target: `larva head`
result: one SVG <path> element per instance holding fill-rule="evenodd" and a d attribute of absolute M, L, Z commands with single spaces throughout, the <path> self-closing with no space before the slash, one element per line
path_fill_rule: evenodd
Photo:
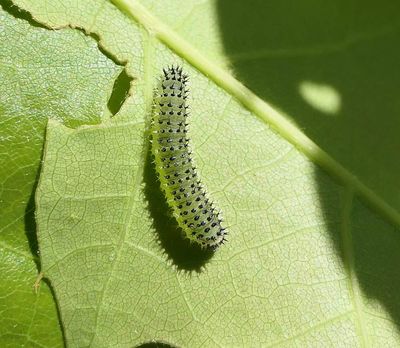
<path fill-rule="evenodd" d="M 226 231 L 221 222 L 218 211 L 214 207 L 207 195 L 206 190 L 200 181 L 198 172 L 193 160 L 187 133 L 187 108 L 186 101 L 188 93 L 187 84 L 188 79 L 180 67 L 164 69 L 164 74 L 160 81 L 155 100 L 155 111 L 153 117 L 152 131 L 153 135 L 152 150 L 155 157 L 156 167 L 161 183 L 161 187 L 165 194 L 168 203 L 171 207 L 179 225 L 188 239 L 199 244 L 200 246 L 215 249 L 225 241 Z"/>

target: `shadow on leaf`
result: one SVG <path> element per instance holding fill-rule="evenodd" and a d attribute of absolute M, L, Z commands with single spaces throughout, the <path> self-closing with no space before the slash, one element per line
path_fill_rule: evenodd
<path fill-rule="evenodd" d="M 377 3 L 371 0 L 363 1 L 313 1 L 289 2 L 253 1 L 250 7 L 246 3 L 221 0 L 217 3 L 220 26 L 225 50 L 238 79 L 263 99 L 280 109 L 290 118 L 316 143 L 400 212 L 400 186 L 397 181 L 400 176 L 400 162 L 397 157 L 400 146 L 400 100 L 397 96 L 400 84 L 399 70 L 400 52 L 399 19 L 400 1 L 387 0 Z"/>
<path fill-rule="evenodd" d="M 400 49 L 399 22 L 400 2 L 388 0 L 378 3 L 371 0 L 362 2 L 333 0 L 320 2 L 311 0 L 296 2 L 253 1 L 251 6 L 244 2 L 218 0 L 217 7 L 224 48 L 237 78 L 260 97 L 284 112 L 317 144 L 396 209 L 400 210 L 400 198 L 398 150 L 400 146 L 400 103 L 397 97 L 400 84 L 399 73 Z M 349 276 L 357 280 L 361 289 L 363 306 L 379 302 L 390 314 L 400 333 L 400 255 L 400 231 L 375 215 L 355 200 L 352 207 L 348 232 L 352 243 L 345 245 L 339 224 L 330 224 L 330 237 L 337 253 L 349 271 Z M 327 192 L 326 177 L 318 168 L 315 174 L 323 209 L 327 220 L 340 216 L 342 207 L 333 205 L 331 199 L 337 192 Z M 363 315 L 368 316 L 366 307 Z"/>

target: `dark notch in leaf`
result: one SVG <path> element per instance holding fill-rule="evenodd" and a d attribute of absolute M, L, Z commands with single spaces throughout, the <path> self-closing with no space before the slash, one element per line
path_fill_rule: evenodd
<path fill-rule="evenodd" d="M 36 176 L 30 196 L 25 209 L 24 221 L 25 229 L 25 234 L 28 241 L 30 250 L 33 256 L 33 259 L 37 266 L 38 272 L 41 270 L 40 263 L 40 259 L 38 258 L 39 250 L 37 236 L 37 229 L 35 217 L 35 194 L 41 169 L 41 161 L 38 167 Z"/>
<path fill-rule="evenodd" d="M 4 10 L 16 18 L 22 19 L 28 22 L 32 26 L 41 28 L 48 29 L 47 27 L 33 19 L 32 15 L 29 12 L 22 9 L 13 4 L 11 0 L 0 0 L 0 5 L 3 9 Z"/>
<path fill-rule="evenodd" d="M 167 343 L 156 341 L 155 342 L 151 342 L 140 344 L 142 345 L 137 346 L 137 348 L 173 348 L 176 346 L 173 346 Z"/>
<path fill-rule="evenodd" d="M 95 33 L 91 32 L 87 32 L 83 29 L 79 28 L 75 28 L 81 30 L 84 34 L 89 36 L 96 40 L 98 48 L 102 54 L 111 60 L 117 65 L 124 67 L 124 68 L 116 80 L 114 84 L 112 93 L 109 99 L 107 106 L 112 115 L 117 114 L 123 104 L 128 96 L 131 84 L 131 81 L 134 81 L 132 77 L 128 75 L 125 64 L 117 59 L 114 55 L 109 52 L 102 47 L 100 37 Z"/>
<path fill-rule="evenodd" d="M 128 75 L 125 68 L 124 68 L 116 80 L 114 84 L 112 93 L 110 97 L 107 105 L 110 112 L 114 115 L 119 111 L 122 105 L 128 96 L 131 82 L 134 79 Z"/>
<path fill-rule="evenodd" d="M 124 63 L 119 61 L 116 57 L 102 47 L 100 43 L 100 37 L 95 33 L 86 31 L 82 28 L 76 27 L 73 29 L 83 32 L 87 36 L 89 36 L 97 42 L 97 46 L 101 53 L 111 60 L 117 65 L 124 67 L 123 70 L 115 81 L 112 93 L 107 104 L 108 109 L 113 115 L 117 114 L 129 94 L 130 84 L 133 78 L 127 74 L 126 68 Z M 16 18 L 26 20 L 32 26 L 50 30 L 48 27 L 35 20 L 29 12 L 24 10 L 13 4 L 11 0 L 0 0 L 0 5 L 3 9 Z"/>
<path fill-rule="evenodd" d="M 82 28 L 74 27 L 74 29 L 80 31 L 87 36 L 91 37 L 93 39 L 97 42 L 97 46 L 100 52 L 109 59 L 115 64 L 124 68 L 115 81 L 112 92 L 108 101 L 107 106 L 112 115 L 117 114 L 123 104 L 128 96 L 129 95 L 130 85 L 133 78 L 127 74 L 125 63 L 120 61 L 112 54 L 106 50 L 102 47 L 100 37 L 96 33 L 92 32 L 88 32 Z"/>

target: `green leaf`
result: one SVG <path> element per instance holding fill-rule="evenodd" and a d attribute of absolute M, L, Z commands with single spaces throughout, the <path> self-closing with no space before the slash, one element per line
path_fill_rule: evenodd
<path fill-rule="evenodd" d="M 396 97 L 399 87 L 399 78 L 398 74 L 400 57 L 400 24 L 398 16 L 400 5 L 398 1 L 386 0 L 379 4 L 371 0 L 361 2 L 353 1 L 305 1 L 297 5 L 287 2 L 275 5 L 270 4 L 249 6 L 239 2 L 218 1 L 219 22 L 225 49 L 238 78 L 262 98 L 275 105 L 287 115 L 317 144 L 398 212 L 400 211 L 400 163 L 396 149 L 400 149 L 399 125 L 400 102 Z M 252 23 L 246 29 L 236 24 L 241 21 Z M 319 98 L 312 97 L 316 90 Z"/>
<path fill-rule="evenodd" d="M 15 9 L 7 2 L 1 2 L 0 13 L 0 153 L 2 165 L 0 171 L 1 192 L 0 207 L 0 270 L 2 277 L 0 284 L 0 343 L 1 347 L 31 346 L 52 347 L 63 346 L 61 329 L 53 296 L 48 286 L 44 282 L 39 295 L 34 294 L 33 287 L 38 272 L 37 265 L 39 261 L 38 256 L 34 216 L 34 194 L 42 153 L 45 128 L 48 118 L 62 120 L 71 127 L 85 123 L 97 123 L 108 114 L 107 104 L 115 79 L 122 69 L 99 51 L 95 40 L 85 35 L 80 31 L 67 28 L 57 31 L 49 30 L 30 20 L 28 15 Z"/>
<path fill-rule="evenodd" d="M 127 71 L 135 80 L 131 95 L 116 116 L 97 125 L 71 129 L 56 121 L 50 121 L 48 125 L 43 166 L 36 198 L 39 243 L 42 270 L 53 286 L 59 307 L 67 346 L 128 347 L 153 340 L 180 346 L 399 346 L 400 299 L 399 294 L 399 210 L 394 200 L 398 186 L 390 179 L 381 184 L 376 178 L 382 175 L 386 178 L 396 173 L 398 162 L 379 167 L 378 152 L 371 152 L 371 162 L 361 156 L 358 147 L 353 155 L 363 163 L 352 163 L 348 154 L 341 155 L 340 146 L 350 147 L 353 123 L 331 121 L 327 126 L 314 118 L 300 123 L 310 110 L 316 115 L 334 118 L 356 113 L 360 119 L 359 104 L 367 103 L 345 89 L 346 78 L 336 85 L 322 75 L 317 80 L 312 73 L 313 57 L 321 61 L 319 69 L 325 69 L 320 53 L 328 42 L 340 41 L 344 18 L 333 16 L 335 27 L 311 36 L 317 20 L 322 28 L 333 11 L 307 5 L 303 11 L 274 4 L 267 9 L 253 8 L 250 16 L 238 5 L 218 6 L 224 41 L 215 40 L 218 29 L 211 3 L 203 3 L 197 7 L 190 2 L 173 2 L 166 8 L 155 3 L 114 0 L 114 5 L 97 1 L 83 2 L 53 1 L 45 6 L 39 1 L 17 0 L 18 4 L 30 11 L 36 20 L 54 28 L 67 26 L 80 27 L 97 35 L 103 48 L 119 61 L 127 61 Z M 163 66 L 180 62 L 191 77 L 191 134 L 196 162 L 205 184 L 222 209 L 230 229 L 229 242 L 214 254 L 205 253 L 181 239 L 178 230 L 163 201 L 148 152 L 146 128 L 151 112 L 153 86 Z M 242 47 L 247 60 L 264 53 L 258 45 L 266 40 L 258 31 L 260 25 L 256 14 L 271 14 L 271 18 L 281 18 L 298 30 L 290 33 L 300 52 L 306 51 L 309 59 L 304 77 L 282 71 L 292 62 L 285 62 L 279 47 L 271 46 L 282 75 L 270 88 L 264 72 L 270 61 L 240 66 L 232 48 Z M 281 111 L 277 111 L 244 87 L 220 66 L 226 64 L 227 56 L 231 58 L 238 76 L 267 100 L 276 104 Z M 285 24 L 280 23 L 282 41 L 286 43 L 295 65 L 302 60 L 284 39 Z M 382 29 L 384 41 L 384 21 L 375 20 L 373 33 L 362 31 L 369 38 Z M 329 66 L 343 67 L 343 58 L 339 55 L 328 58 Z M 329 129 L 347 131 L 339 141 L 326 134 Z M 310 13 L 311 29 L 293 20 Z M 371 151 L 374 143 L 371 136 L 356 145 Z M 356 71 L 359 61 L 348 59 L 347 72 Z M 284 113 L 306 127 L 308 138 Z M 347 45 L 339 46 L 345 56 L 356 57 Z M 372 54 L 377 48 L 366 39 L 364 49 Z M 362 19 L 377 12 L 365 6 Z M 249 21 L 254 24 L 254 41 L 246 25 Z M 210 46 L 204 41 L 205 33 L 214 35 Z M 393 120 L 398 110 L 394 104 L 389 114 Z M 395 134 L 399 127 L 388 123 L 387 128 Z M 387 145 L 387 156 L 395 156 L 396 151 Z M 358 76 L 367 85 L 369 75 Z M 374 94 L 383 96 L 387 90 L 379 89 Z M 239 16 L 231 25 L 229 14 Z M 322 46 L 308 47 L 318 39 Z M 260 31 L 272 35 L 273 29 Z M 221 41 L 228 55 L 223 54 Z"/>

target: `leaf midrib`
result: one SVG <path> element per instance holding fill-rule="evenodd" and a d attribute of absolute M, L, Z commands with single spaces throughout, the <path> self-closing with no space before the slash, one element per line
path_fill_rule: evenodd
<path fill-rule="evenodd" d="M 400 227 L 400 213 L 337 161 L 322 149 L 291 122 L 285 114 L 275 109 L 248 89 L 231 75 L 200 53 L 197 49 L 187 42 L 165 24 L 155 17 L 136 1 L 124 0 L 111 0 L 118 8 L 145 28 L 150 33 L 194 66 L 201 72 L 234 97 L 265 123 L 271 126 L 284 138 L 294 145 L 311 160 L 339 179 L 345 186 L 350 187 L 372 207 L 396 226 Z"/>

